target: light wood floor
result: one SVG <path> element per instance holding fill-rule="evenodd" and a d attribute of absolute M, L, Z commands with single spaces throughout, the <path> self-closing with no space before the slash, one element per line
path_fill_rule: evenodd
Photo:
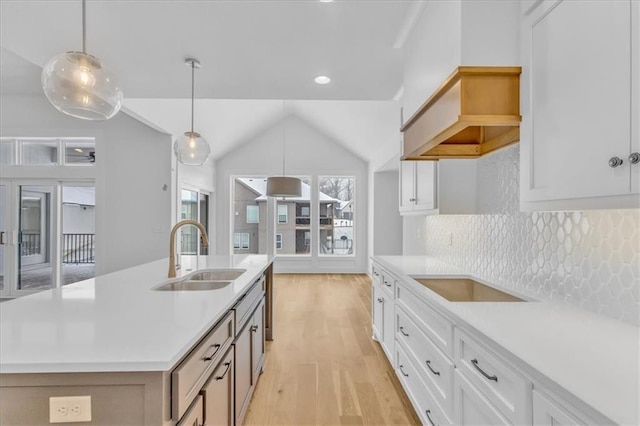
<path fill-rule="evenodd" d="M 274 280 L 274 341 L 267 343 L 267 354 L 265 367 L 254 394 L 244 421 L 244 425 L 330 425 L 353 424 L 386 425 L 391 424 L 420 424 L 379 344 L 372 340 L 370 309 L 370 279 L 365 275 L 349 275 L 327 274 L 299 275 L 277 274 Z"/>

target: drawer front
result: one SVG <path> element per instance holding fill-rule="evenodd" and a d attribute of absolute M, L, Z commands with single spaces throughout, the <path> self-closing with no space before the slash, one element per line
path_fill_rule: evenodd
<path fill-rule="evenodd" d="M 464 376 L 479 389 L 486 398 L 510 421 L 517 424 L 531 423 L 532 384 L 519 374 L 516 370 L 465 333 L 457 331 L 457 353 L 456 364 Z"/>
<path fill-rule="evenodd" d="M 236 304 L 233 308 L 235 312 L 236 330 L 238 332 L 243 328 L 246 322 L 250 317 L 253 309 L 264 294 L 264 277 L 261 277 Z"/>
<path fill-rule="evenodd" d="M 449 418 L 453 418 L 453 373 L 455 366 L 453 362 L 442 353 L 431 340 L 418 327 L 400 307 L 396 311 L 398 325 L 396 335 L 396 339 L 404 343 L 410 355 L 420 367 L 423 379 L 440 406 L 444 409 Z"/>
<path fill-rule="evenodd" d="M 372 267 L 372 280 L 375 282 L 380 283 L 382 275 L 382 269 L 377 264 L 373 264 Z"/>
<path fill-rule="evenodd" d="M 389 297 L 394 298 L 395 290 L 395 286 L 396 280 L 390 274 L 385 271 L 383 271 L 381 275 L 381 287 L 387 292 Z"/>
<path fill-rule="evenodd" d="M 441 425 L 452 424 L 450 419 L 440 407 L 426 385 L 422 380 L 418 371 L 400 342 L 396 346 L 396 373 L 415 409 L 424 425 Z"/>
<path fill-rule="evenodd" d="M 202 396 L 198 395 L 196 399 L 186 413 L 182 419 L 178 422 L 177 426 L 199 426 L 204 425 L 204 415 L 203 400 Z"/>
<path fill-rule="evenodd" d="M 556 403 L 553 399 L 546 396 L 534 390 L 533 393 L 533 424 L 542 426 L 579 425 L 586 425 L 587 422 L 578 419 L 575 415 Z M 597 423 L 592 421 L 588 424 L 592 424 Z"/>
<path fill-rule="evenodd" d="M 454 378 L 454 388 L 456 405 L 455 412 L 455 423 L 461 425 L 512 425 L 492 404 L 485 398 L 483 394 L 470 383 L 459 371 L 455 371 Z M 531 424 L 530 419 L 528 422 L 519 424 Z"/>
<path fill-rule="evenodd" d="M 453 359 L 454 355 L 453 342 L 453 324 L 427 304 L 421 300 L 418 296 L 401 283 L 396 288 L 396 295 L 397 303 L 408 313 L 412 315 L 417 321 L 421 329 L 449 358 Z"/>
<path fill-rule="evenodd" d="M 171 375 L 172 387 L 172 415 L 175 420 L 182 417 L 187 408 L 198 393 L 212 370 L 232 343 L 234 336 L 234 317 L 233 312 L 228 312 L 223 318 L 174 370 Z"/>

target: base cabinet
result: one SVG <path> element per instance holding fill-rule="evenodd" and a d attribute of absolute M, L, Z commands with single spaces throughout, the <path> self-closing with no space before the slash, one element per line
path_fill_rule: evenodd
<path fill-rule="evenodd" d="M 569 411 L 539 392 L 534 390 L 533 393 L 533 424 L 542 426 L 577 425 L 586 425 L 588 423 L 579 419 Z"/>
<path fill-rule="evenodd" d="M 215 425 L 219 425 L 234 426 L 234 420 L 233 389 L 234 388 L 235 354 L 233 349 L 230 349 L 214 372 L 201 392 L 204 408 L 204 424 L 208 426 Z"/>
<path fill-rule="evenodd" d="M 455 423 L 461 425 L 512 425 L 485 397 L 482 393 L 463 376 L 459 371 L 455 371 L 454 380 L 455 398 Z"/>
<path fill-rule="evenodd" d="M 238 335 L 234 344 L 236 367 L 235 371 L 234 412 L 236 425 L 241 425 L 263 366 L 265 353 L 265 338 L 264 321 L 265 319 L 264 298 L 258 304 L 242 330 Z"/>
<path fill-rule="evenodd" d="M 204 425 L 204 412 L 203 397 L 199 394 L 193 402 L 182 418 L 178 423 L 177 426 L 199 426 Z"/>

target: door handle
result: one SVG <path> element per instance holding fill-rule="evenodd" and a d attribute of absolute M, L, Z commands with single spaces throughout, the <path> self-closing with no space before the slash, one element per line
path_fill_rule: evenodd
<path fill-rule="evenodd" d="M 0 231 L 0 245 L 6 245 L 5 238 L 6 231 Z"/>

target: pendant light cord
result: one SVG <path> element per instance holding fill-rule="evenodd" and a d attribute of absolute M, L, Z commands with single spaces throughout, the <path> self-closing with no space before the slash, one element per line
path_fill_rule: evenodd
<path fill-rule="evenodd" d="M 82 52 L 86 54 L 86 0 L 82 0 Z"/>
<path fill-rule="evenodd" d="M 285 173 L 285 158 L 286 132 L 286 102 L 287 101 L 283 100 L 283 177 L 286 176 Z"/>
<path fill-rule="evenodd" d="M 195 74 L 195 62 L 193 61 L 191 63 L 192 73 L 192 77 L 191 98 L 191 131 L 193 134 L 194 130 L 194 90 L 195 82 L 194 84 Z"/>

